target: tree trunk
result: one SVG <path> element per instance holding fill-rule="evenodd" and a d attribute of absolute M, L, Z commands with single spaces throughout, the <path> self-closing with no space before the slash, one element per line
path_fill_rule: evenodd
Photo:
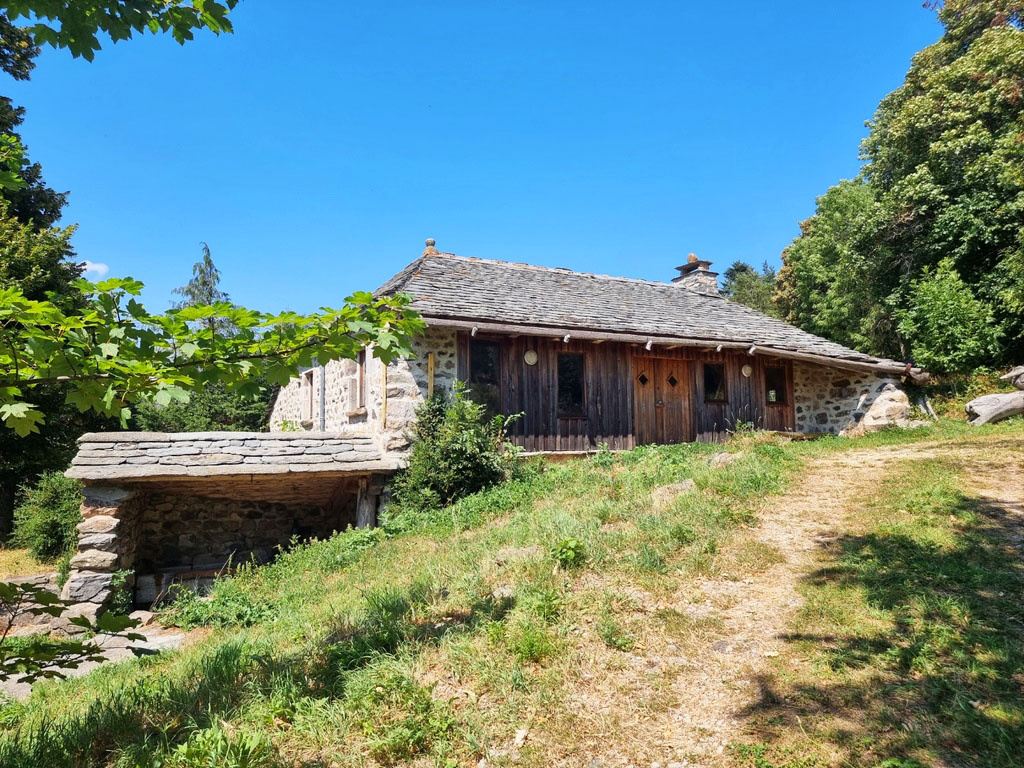
<path fill-rule="evenodd" d="M 1007 380 L 1019 390 L 1024 390 L 1024 366 L 1017 366 L 999 378 L 1002 380 Z"/>
<path fill-rule="evenodd" d="M 1015 392 L 985 395 L 977 398 L 967 403 L 965 409 L 968 415 L 968 422 L 973 425 L 992 423 L 1020 414 L 1024 414 L 1024 390 Z"/>

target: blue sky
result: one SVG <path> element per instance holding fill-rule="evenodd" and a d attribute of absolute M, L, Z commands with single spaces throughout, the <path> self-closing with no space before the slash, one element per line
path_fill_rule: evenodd
<path fill-rule="evenodd" d="M 239 303 L 266 310 L 336 307 L 351 290 L 374 288 L 420 253 L 426 236 L 454 253 L 667 281 L 691 250 L 723 269 L 735 259 L 775 263 L 827 186 L 858 173 L 858 144 L 879 99 L 901 83 L 913 53 L 938 38 L 940 27 L 919 0 L 805 1 L 742 4 L 723 11 L 714 3 L 495 2 L 491 0 L 375 3 L 279 2 L 244 0 L 233 14 L 234 36 L 201 35 L 186 47 L 153 35 L 104 48 L 92 64 L 53 49 L 44 51 L 31 81 L 3 90 L 29 110 L 22 135 L 52 187 L 72 192 L 64 221 L 80 225 L 74 240 L 80 257 L 143 280 L 152 309 L 165 309 L 172 288 L 185 282 L 205 240 L 223 274 L 222 287 Z"/>

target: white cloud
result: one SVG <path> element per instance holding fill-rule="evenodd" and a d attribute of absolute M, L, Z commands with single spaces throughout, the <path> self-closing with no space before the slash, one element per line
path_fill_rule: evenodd
<path fill-rule="evenodd" d="M 109 268 L 108 264 L 86 260 L 84 263 L 84 275 L 91 275 L 97 278 L 102 278 L 109 272 Z"/>

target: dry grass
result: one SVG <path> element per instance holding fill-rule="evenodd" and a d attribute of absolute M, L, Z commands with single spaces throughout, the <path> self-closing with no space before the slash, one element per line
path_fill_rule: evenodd
<path fill-rule="evenodd" d="M 53 570 L 52 566 L 41 562 L 32 557 L 26 549 L 8 548 L 0 548 L 0 581 L 9 581 Z"/>
<path fill-rule="evenodd" d="M 806 768 L 841 752 L 833 742 L 815 754 L 790 724 L 776 742 L 763 739 L 729 753 L 737 727 L 757 721 L 751 706 L 786 685 L 797 688 L 818 673 L 814 646 L 779 640 L 798 610 L 796 585 L 812 568 L 814 533 L 830 522 L 816 486 L 797 498 L 789 481 L 809 456 L 827 484 L 839 477 L 861 478 L 844 486 L 827 485 L 838 509 L 874 481 L 853 469 L 860 462 L 917 450 L 927 436 L 930 451 L 944 450 L 949 436 L 941 429 L 914 435 L 880 435 L 860 441 L 788 442 L 777 437 L 744 437 L 728 447 L 745 457 L 721 468 L 709 468 L 706 457 L 722 447 L 680 446 L 570 462 L 474 498 L 415 529 L 388 537 L 379 532 L 357 532 L 299 549 L 272 565 L 221 583 L 202 615 L 232 619 L 181 653 L 111 668 L 81 680 L 41 688 L 29 702 L 0 710 L 0 758 L 24 767 L 186 765 L 173 757 L 183 744 L 206 743 L 227 723 L 229 740 L 256 733 L 273 748 L 265 766 L 477 766 L 586 766 L 596 759 L 603 768 L 673 764 Z M 846 596 L 821 601 L 813 632 L 822 633 L 831 621 L 871 626 L 863 606 Z M 992 439 L 1020 447 L 1019 428 L 955 434 L 956 446 Z M 654 489 L 690 478 L 698 490 L 653 498 Z M 239 616 L 256 616 L 254 627 L 231 624 Z M 44 724 L 47 738 L 34 740 Z"/>

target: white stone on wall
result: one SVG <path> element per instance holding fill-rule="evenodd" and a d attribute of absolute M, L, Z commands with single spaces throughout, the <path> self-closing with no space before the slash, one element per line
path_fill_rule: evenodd
<path fill-rule="evenodd" d="M 449 391 L 455 386 L 457 361 L 456 332 L 450 329 L 429 328 L 412 343 L 413 359 L 393 361 L 388 367 L 387 384 L 387 425 L 382 425 L 382 363 L 369 352 L 366 357 L 364 376 L 364 405 L 360 407 L 358 401 L 358 364 L 351 360 L 336 361 L 312 369 L 312 384 L 306 374 L 295 379 L 280 390 L 270 420 L 271 431 L 303 429 L 316 431 L 321 429 L 321 387 L 325 386 L 323 417 L 324 431 L 373 436 L 386 451 L 400 450 L 407 445 L 406 435 L 413 420 L 416 408 L 428 395 L 428 353 L 435 356 L 434 387 L 435 392 Z"/>
<path fill-rule="evenodd" d="M 897 378 L 879 376 L 872 373 L 847 371 L 806 363 L 793 363 L 793 379 L 796 431 L 806 433 L 854 434 L 889 425 L 907 426 L 910 414 L 909 401 Z"/>

